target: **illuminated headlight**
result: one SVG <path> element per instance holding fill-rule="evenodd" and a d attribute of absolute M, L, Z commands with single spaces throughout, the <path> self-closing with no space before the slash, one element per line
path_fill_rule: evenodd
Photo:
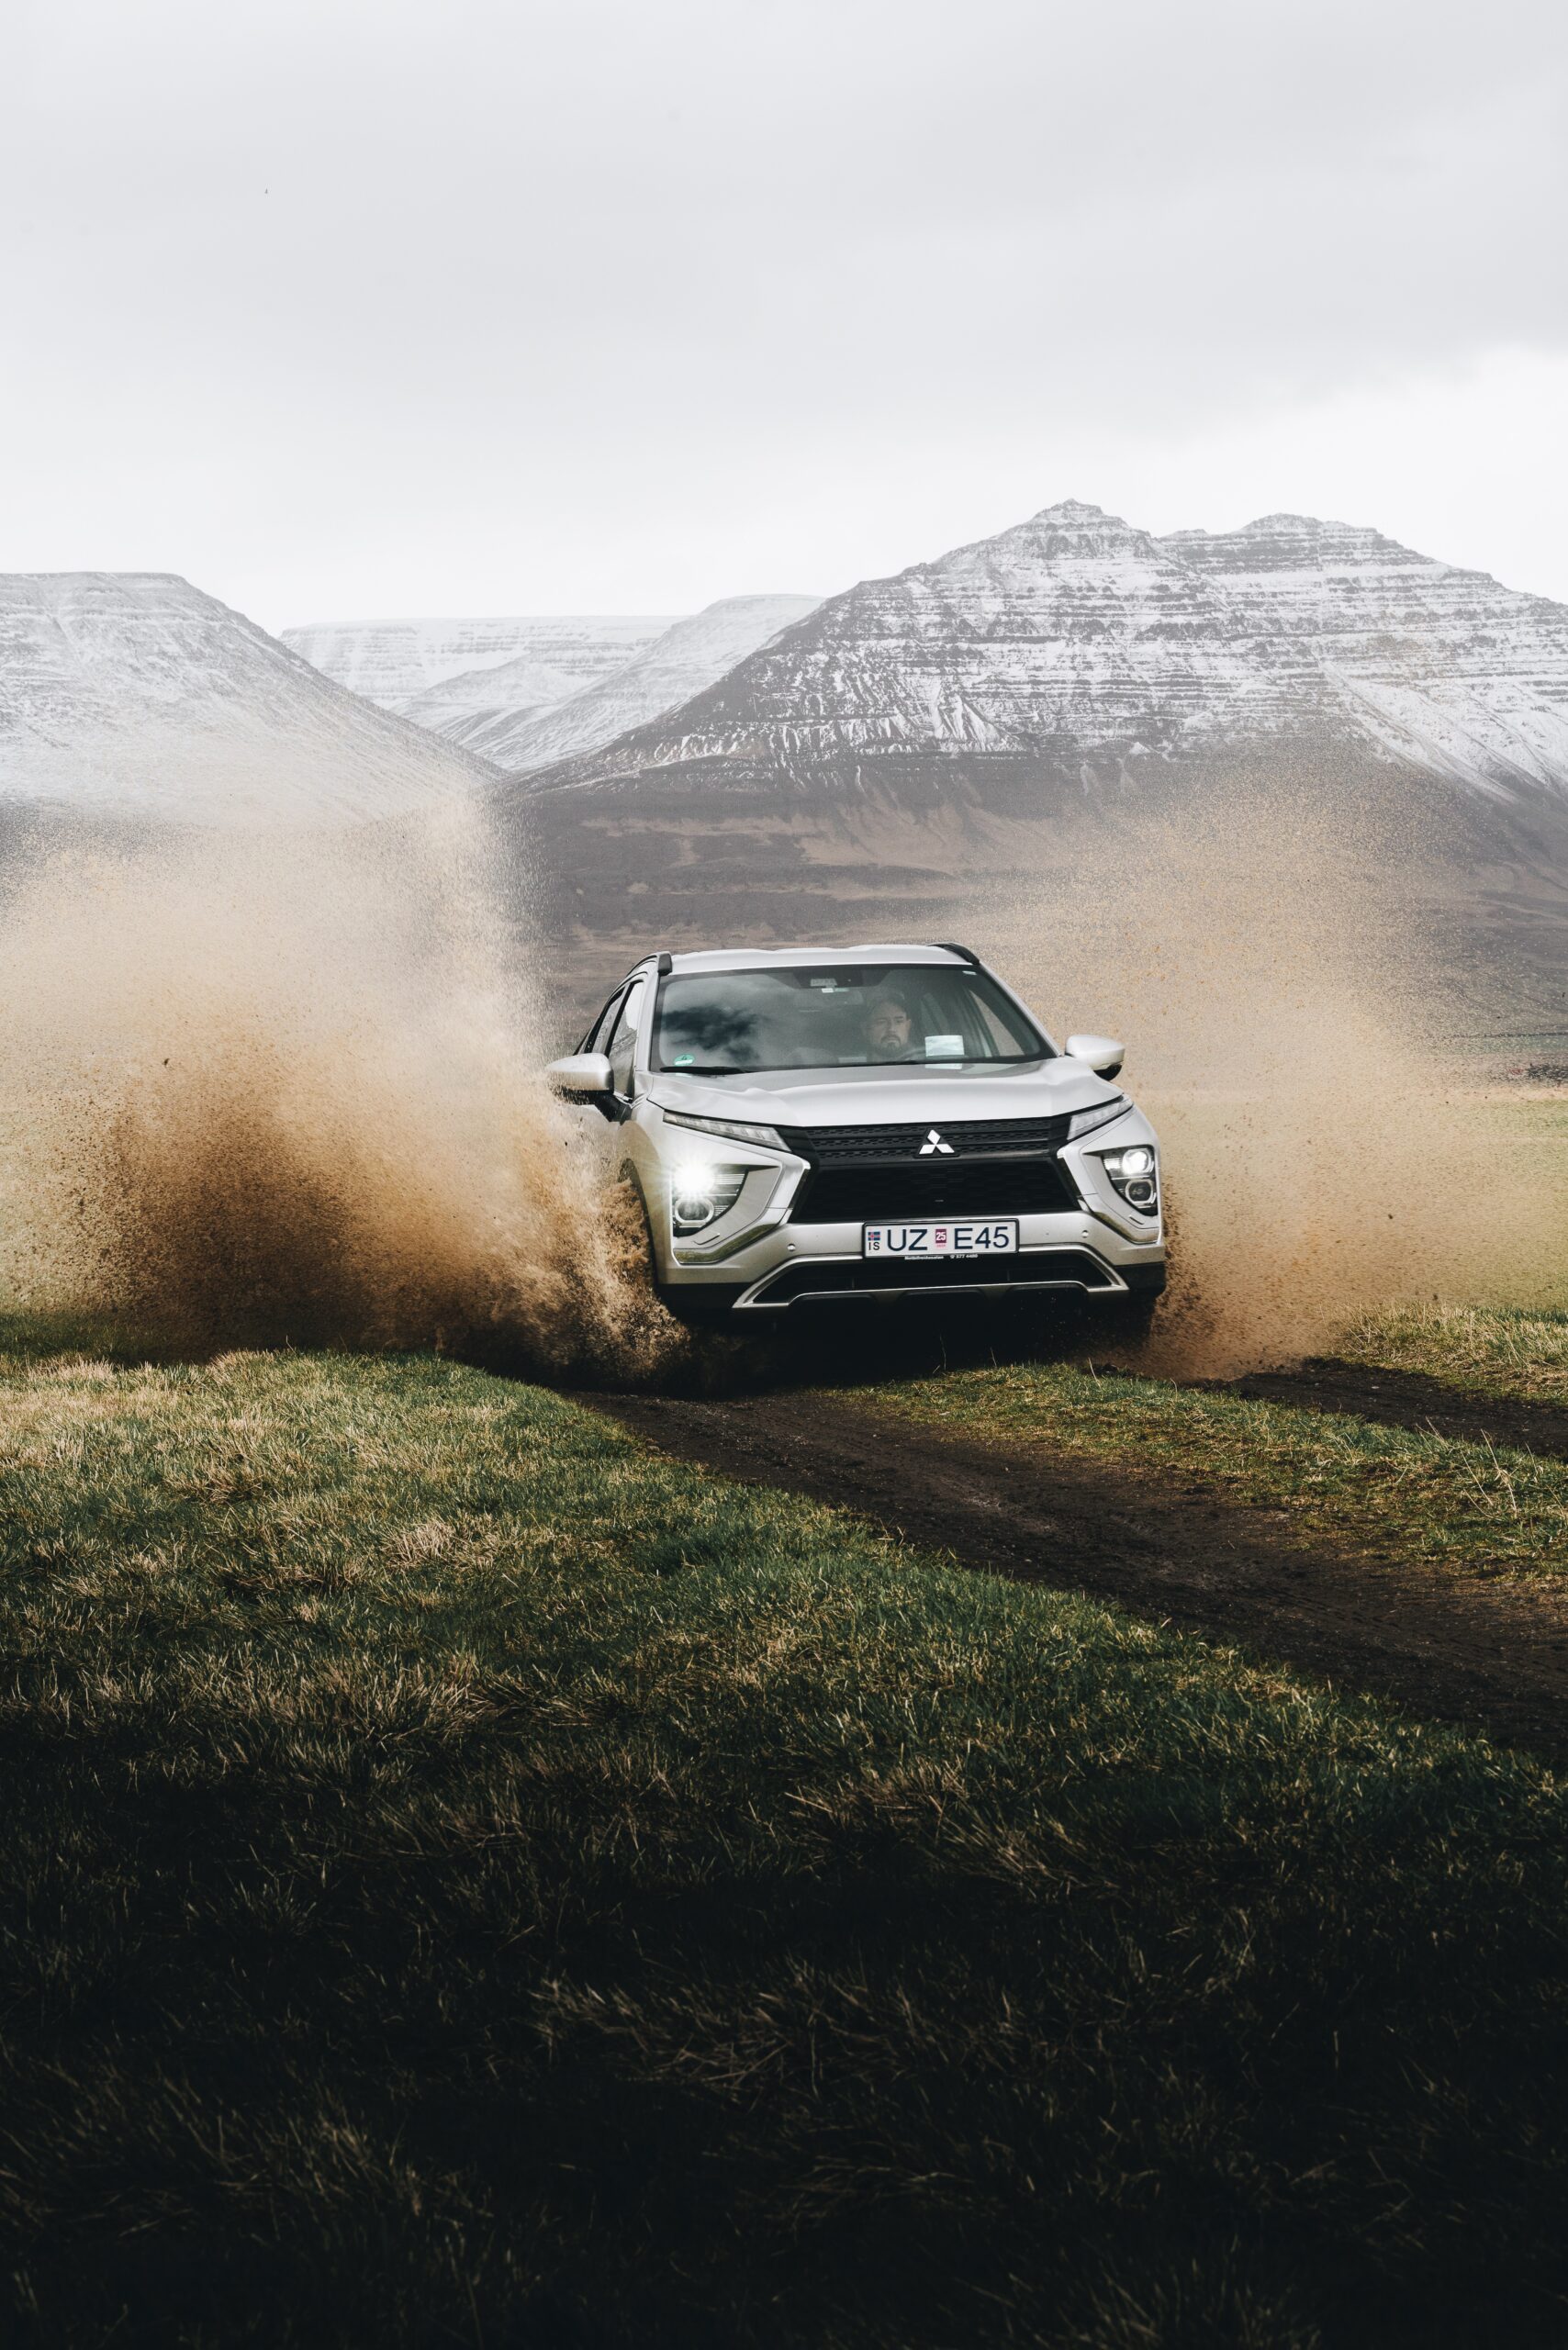
<path fill-rule="evenodd" d="M 712 1164 L 693 1163 L 676 1169 L 671 1179 L 670 1201 L 673 1227 L 678 1236 L 689 1235 L 709 1226 L 736 1203 L 748 1169 Z"/>
<path fill-rule="evenodd" d="M 1159 1212 L 1158 1164 L 1155 1151 L 1149 1145 L 1135 1144 L 1102 1155 L 1101 1163 L 1120 1197 L 1137 1213 L 1151 1216 Z"/>

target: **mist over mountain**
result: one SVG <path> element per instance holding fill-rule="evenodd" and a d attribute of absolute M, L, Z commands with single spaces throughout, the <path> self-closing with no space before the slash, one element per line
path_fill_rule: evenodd
<path fill-rule="evenodd" d="M 797 595 L 755 595 L 722 599 L 672 625 L 633 658 L 569 697 L 549 694 L 550 676 L 529 659 L 467 674 L 429 690 L 405 706 L 408 718 L 444 732 L 507 772 L 519 773 L 606 744 L 628 730 L 689 699 L 794 621 L 815 610 L 822 599 Z"/>
<path fill-rule="evenodd" d="M 1420 858 L 1428 889 L 1466 934 L 1516 946 L 1554 1003 L 1568 926 L 1568 609 L 1406 549 L 1370 528 L 1276 514 L 1230 532 L 1151 535 L 1093 506 L 1068 499 L 992 537 L 833 597 L 678 707 L 502 789 L 498 801 L 510 826 L 543 844 L 564 915 L 590 928 L 619 916 L 629 934 L 650 923 L 676 943 L 724 929 L 846 935 L 839 918 L 877 932 L 1026 868 L 1074 869 L 1223 791 L 1246 794 L 1249 822 L 1268 822 L 1268 809 L 1316 810 L 1327 826 L 1377 814 L 1379 856 Z"/>
<path fill-rule="evenodd" d="M 527 699 L 521 680 L 537 678 L 540 703 L 563 700 L 609 675 L 643 651 L 669 627 L 673 615 L 657 617 L 564 616 L 465 619 L 406 619 L 295 626 L 283 631 L 281 640 L 334 681 L 384 708 L 402 713 L 415 699 L 449 681 L 472 680 L 439 706 L 444 717 L 487 707 L 476 681 L 485 672 L 520 664 L 513 705 Z M 439 725 L 442 720 L 426 716 L 420 722 Z"/>
<path fill-rule="evenodd" d="M 1150 534 L 1093 507 L 1068 500 L 991 538 L 830 598 L 733 598 L 634 644 L 644 621 L 535 622 L 536 649 L 442 679 L 416 697 L 423 724 L 377 708 L 185 580 L 162 575 L 63 574 L 0 578 L 0 826 L 9 839 L 34 811 L 73 821 L 252 824 L 393 821 L 460 794 L 485 797 L 507 878 L 561 942 L 920 933 L 953 906 L 1026 872 L 1081 873 L 1226 791 L 1246 793 L 1246 824 L 1307 809 L 1328 827 L 1378 814 L 1377 856 L 1422 866 L 1411 890 L 1447 906 L 1467 955 L 1529 967 L 1522 992 L 1568 1016 L 1568 608 L 1408 550 L 1370 528 L 1275 514 L 1232 532 Z M 557 699 L 576 664 L 601 665 L 599 676 Z M 504 776 L 480 746 L 524 771 Z"/>
<path fill-rule="evenodd" d="M 398 714 L 435 733 L 441 733 L 482 755 L 485 738 L 519 728 L 551 712 L 586 689 L 576 676 L 526 654 L 491 666 L 462 671 L 424 689 L 398 704 Z"/>
<path fill-rule="evenodd" d="M 173 575 L 71 573 L 0 576 L 0 801 L 10 810 L 46 809 L 74 818 L 198 824 L 340 823 L 403 816 L 471 792 L 494 778 L 476 760 L 342 689 L 250 621 Z"/>

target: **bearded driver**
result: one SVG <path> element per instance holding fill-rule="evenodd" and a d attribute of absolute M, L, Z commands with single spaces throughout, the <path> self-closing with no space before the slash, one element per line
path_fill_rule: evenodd
<path fill-rule="evenodd" d="M 898 1060 L 909 1053 L 912 1042 L 912 1024 L 910 1014 L 901 997 L 882 990 L 873 996 L 866 1015 L 866 1040 L 868 1058 L 873 1061 L 884 1062 Z"/>

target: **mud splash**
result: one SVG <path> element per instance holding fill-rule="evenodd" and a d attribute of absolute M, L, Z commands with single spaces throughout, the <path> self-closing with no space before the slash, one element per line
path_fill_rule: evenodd
<path fill-rule="evenodd" d="M 0 1302 L 108 1317 L 136 1341 L 196 1351 L 246 1345 L 433 1346 L 559 1377 L 636 1382 L 674 1373 L 711 1392 L 763 1375 L 737 1341 L 692 1344 L 651 1297 L 633 1203 L 605 1215 L 602 1159 L 537 1075 L 554 1042 L 526 925 L 504 919 L 480 811 L 457 807 L 415 832 L 207 839 L 43 863 L 13 894 L 0 925 Z M 1368 1307 L 1422 1300 L 1568 1304 L 1559 1239 L 1568 1202 L 1568 1149 L 1531 1148 L 1508 1133 L 1453 1035 L 1466 1024 L 1423 927 L 1413 845 L 1376 811 L 1329 803 L 1314 789 L 1291 804 L 1234 791 L 1104 836 L 1095 853 L 1032 880 L 963 928 L 1057 1029 L 1105 1028 L 1128 1039 L 1127 1084 L 1160 1125 L 1173 1217 L 1172 1294 L 1142 1368 L 1219 1377 L 1301 1358 Z"/>
<path fill-rule="evenodd" d="M 577 1121 L 550 1097 L 537 1073 L 548 1048 L 535 972 L 498 912 L 480 815 L 454 808 L 420 829 L 387 835 L 221 836 L 40 867 L 14 897 L 0 937 L 7 1029 L 0 1053 L 0 1287 L 20 1305 L 100 1315 L 151 1343 L 191 1349 L 243 1345 L 436 1346 L 550 1371 L 644 1371 L 679 1340 L 645 1285 L 634 1225 L 603 1214 L 602 1172 Z"/>
<path fill-rule="evenodd" d="M 1126 1083 L 1160 1128 L 1172 1225 L 1172 1291 L 1142 1366 L 1192 1375 L 1223 1375 L 1318 1350 L 1352 1315 L 1381 1304 L 1437 1298 L 1505 1304 L 1568 1304 L 1559 1248 L 1568 1154 L 1520 1146 L 1462 1042 L 1467 1013 L 1448 978 L 1427 909 L 1438 901 L 1402 815 L 1313 789 L 1293 802 L 1237 789 L 1105 841 L 1092 867 L 1036 881 L 996 907 L 991 936 L 1000 963 L 1056 1030 L 1103 1030 L 1129 1040 Z"/>

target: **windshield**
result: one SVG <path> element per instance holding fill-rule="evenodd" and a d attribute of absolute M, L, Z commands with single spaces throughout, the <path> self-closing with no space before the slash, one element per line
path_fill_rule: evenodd
<path fill-rule="evenodd" d="M 1051 1048 L 1024 1013 L 983 973 L 952 965 L 853 966 L 837 969 L 812 967 L 676 975 L 661 989 L 652 1058 L 653 1069 L 715 1076 L 749 1071 L 902 1063 L 911 1065 L 1016 1062 L 1047 1057 Z"/>

